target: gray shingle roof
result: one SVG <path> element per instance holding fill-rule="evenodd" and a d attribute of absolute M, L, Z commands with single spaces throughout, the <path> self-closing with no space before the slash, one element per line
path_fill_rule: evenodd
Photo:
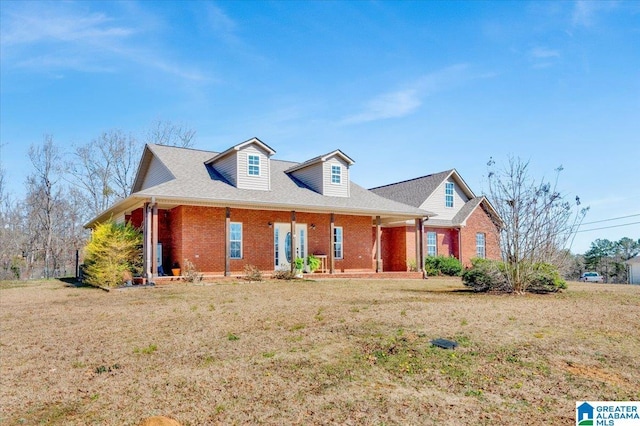
<path fill-rule="evenodd" d="M 396 183 L 382 186 L 369 189 L 376 194 L 389 199 L 416 207 L 420 206 L 455 169 L 445 171 Z"/>
<path fill-rule="evenodd" d="M 461 225 L 479 204 L 484 200 L 483 196 L 473 198 L 466 202 L 454 217 L 451 221 L 453 225 Z"/>
<path fill-rule="evenodd" d="M 403 218 L 433 216 L 430 212 L 382 197 L 352 182 L 350 188 L 350 197 L 340 197 L 324 196 L 316 192 L 285 172 L 299 163 L 271 159 L 271 190 L 267 191 L 235 188 L 204 162 L 215 156 L 215 152 L 158 145 L 148 145 L 148 149 L 171 171 L 175 179 L 131 194 L 132 197 L 144 198 L 153 197 L 167 199 L 226 203 L 230 205 L 242 205 L 266 209 L 270 208 L 315 211 L 330 211 L 346 213 L 402 217 Z"/>

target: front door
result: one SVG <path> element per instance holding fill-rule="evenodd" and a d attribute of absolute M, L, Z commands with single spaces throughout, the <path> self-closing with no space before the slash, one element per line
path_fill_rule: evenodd
<path fill-rule="evenodd" d="M 291 259 L 291 246 L 292 242 L 291 233 L 291 223 L 274 223 L 274 258 L 275 270 L 291 270 L 291 264 L 298 257 L 304 260 L 306 266 L 307 248 L 307 224 L 296 224 L 295 227 L 296 236 L 295 241 L 295 258 Z"/>

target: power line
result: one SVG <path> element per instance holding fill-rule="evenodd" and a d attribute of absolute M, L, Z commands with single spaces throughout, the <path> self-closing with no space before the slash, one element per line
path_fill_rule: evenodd
<path fill-rule="evenodd" d="M 598 230 L 614 228 L 632 225 L 636 224 L 640 224 L 640 221 L 636 222 L 634 222 L 625 224 L 615 225 L 604 227 L 588 229 L 584 230 L 579 230 L 575 233 L 592 231 Z"/>
<path fill-rule="evenodd" d="M 633 214 L 631 215 L 623 216 L 619 217 L 601 220 L 589 222 L 582 223 L 581 225 L 585 225 L 599 223 L 604 222 L 617 220 L 627 218 L 633 217 L 640 216 L 640 214 Z"/>

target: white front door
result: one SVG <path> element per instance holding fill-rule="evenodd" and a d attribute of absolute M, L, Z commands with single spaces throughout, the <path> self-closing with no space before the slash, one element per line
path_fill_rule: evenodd
<path fill-rule="evenodd" d="M 291 258 L 291 246 L 292 242 L 291 233 L 291 223 L 274 223 L 274 258 L 275 270 L 290 270 L 291 264 L 296 260 Z M 295 243 L 295 257 L 304 259 L 306 266 L 307 248 L 307 224 L 296 224 L 295 229 L 296 234 Z"/>

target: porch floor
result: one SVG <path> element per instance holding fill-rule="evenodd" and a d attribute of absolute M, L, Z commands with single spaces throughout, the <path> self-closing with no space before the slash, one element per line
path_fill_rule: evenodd
<path fill-rule="evenodd" d="M 326 273 L 304 273 L 302 279 L 307 280 L 353 279 L 423 279 L 422 272 L 391 271 L 379 272 L 364 271 L 362 272 L 335 272 L 334 274 Z M 244 274 L 241 272 L 232 272 L 230 276 L 225 276 L 220 273 L 205 273 L 203 277 L 204 281 L 212 280 L 221 281 L 234 281 L 239 279 L 243 279 Z M 165 284 L 178 283 L 182 282 L 182 276 L 162 276 L 154 278 L 155 284 Z M 270 273 L 263 272 L 263 279 L 270 279 Z"/>

